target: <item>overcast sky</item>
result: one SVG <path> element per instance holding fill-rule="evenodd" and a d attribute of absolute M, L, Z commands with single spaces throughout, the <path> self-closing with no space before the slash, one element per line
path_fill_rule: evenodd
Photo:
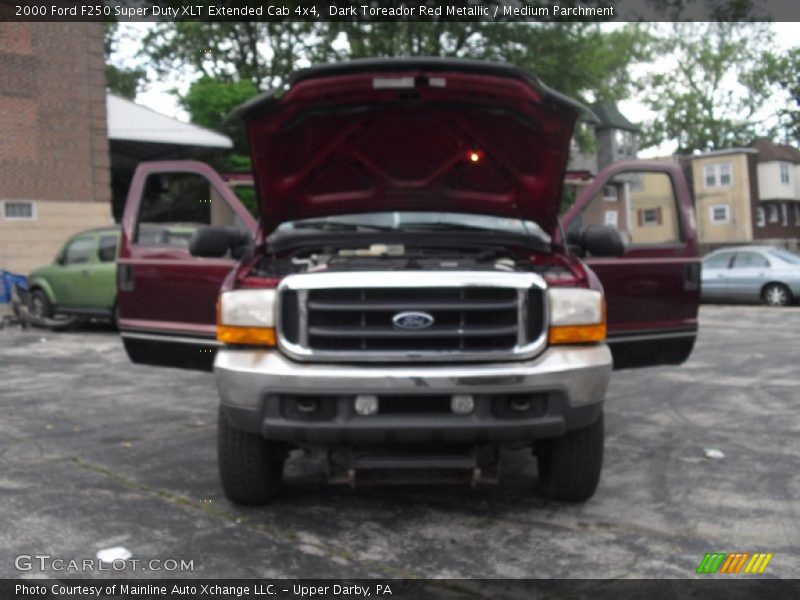
<path fill-rule="evenodd" d="M 156 78 L 152 77 L 145 90 L 139 93 L 136 101 L 161 113 L 188 122 L 188 115 L 179 107 L 176 97 L 170 90 L 177 89 L 185 93 L 194 77 L 191 73 L 177 71 L 166 78 Z M 127 66 L 141 64 L 144 60 L 136 55 L 141 37 L 154 25 L 151 23 L 124 23 L 119 26 L 121 37 L 119 47 L 113 58 L 115 62 Z M 792 22 L 772 23 L 777 44 L 783 49 L 788 49 L 798 44 L 798 24 Z M 640 123 L 652 119 L 654 115 L 637 100 L 632 99 L 619 102 L 620 110 L 634 123 Z M 640 158 L 671 155 L 675 148 L 672 144 L 667 144 L 640 152 Z M 624 26 L 621 22 L 605 25 L 611 28 Z M 647 68 L 643 66 L 634 67 L 634 76 L 637 68 Z"/>

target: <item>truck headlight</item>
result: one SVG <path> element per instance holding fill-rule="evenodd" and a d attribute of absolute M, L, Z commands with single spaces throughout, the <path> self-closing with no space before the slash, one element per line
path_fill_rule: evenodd
<path fill-rule="evenodd" d="M 603 341 L 606 336 L 606 324 L 605 303 L 602 295 L 599 291 L 576 288 L 556 288 L 548 289 L 550 310 L 549 344 L 565 344 L 586 343 Z"/>
<path fill-rule="evenodd" d="M 258 289 L 256 290 L 236 290 L 224 292 L 219 296 L 217 316 L 217 340 L 229 344 L 275 346 L 276 341 L 275 326 L 275 303 L 277 292 L 273 289 Z"/>

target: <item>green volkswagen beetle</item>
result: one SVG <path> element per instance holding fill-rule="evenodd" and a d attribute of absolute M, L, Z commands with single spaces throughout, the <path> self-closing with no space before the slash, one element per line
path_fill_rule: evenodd
<path fill-rule="evenodd" d="M 115 311 L 116 287 L 116 262 L 120 233 L 118 226 L 85 231 L 72 236 L 61 249 L 52 264 L 37 269 L 29 275 L 29 287 L 31 294 L 32 311 L 37 317 L 49 318 L 58 315 L 113 318 Z"/>

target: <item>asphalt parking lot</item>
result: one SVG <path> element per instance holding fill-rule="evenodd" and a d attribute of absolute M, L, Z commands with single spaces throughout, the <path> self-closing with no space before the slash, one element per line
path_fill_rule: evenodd
<path fill-rule="evenodd" d="M 276 504 L 260 509 L 241 509 L 225 501 L 217 480 L 215 445 L 217 396 L 212 375 L 130 365 L 115 332 L 104 329 L 65 333 L 11 329 L 0 331 L 0 523 L 0 577 L 65 575 L 47 570 L 17 571 L 14 558 L 21 554 L 48 554 L 66 559 L 92 558 L 99 549 L 123 545 L 136 558 L 193 560 L 193 572 L 179 573 L 126 571 L 118 575 L 149 577 L 173 576 L 263 578 L 285 577 L 690 578 L 706 552 L 774 552 L 765 576 L 800 578 L 800 375 L 799 356 L 800 308 L 711 306 L 701 308 L 701 337 L 687 365 L 615 373 L 606 401 L 606 463 L 598 494 L 585 505 L 561 505 L 536 497 L 535 462 L 525 451 L 507 457 L 500 485 L 472 490 L 467 487 L 403 487 L 352 489 L 326 485 L 323 465 L 299 454 L 288 461 L 285 491 Z M 706 458 L 709 448 L 722 452 L 722 458 Z"/>

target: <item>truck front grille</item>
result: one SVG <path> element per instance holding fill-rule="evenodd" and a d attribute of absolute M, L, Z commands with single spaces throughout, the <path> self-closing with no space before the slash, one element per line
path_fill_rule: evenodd
<path fill-rule="evenodd" d="M 458 350 L 462 351 L 483 350 L 511 350 L 518 341 L 518 292 L 513 289 L 491 288 L 438 288 L 408 289 L 362 288 L 363 289 L 317 290 L 309 291 L 307 301 L 309 347 L 313 350 L 351 350 L 374 351 L 399 350 Z M 393 317 L 404 312 L 421 313 L 432 317 L 433 323 L 430 327 L 417 330 L 402 329 L 393 325 Z"/>
<path fill-rule="evenodd" d="M 408 287 L 398 285 L 398 272 L 376 273 L 351 273 L 335 287 L 321 287 L 324 281 L 311 279 L 336 276 L 332 273 L 326 274 L 293 276 L 285 281 L 303 279 L 281 293 L 280 336 L 288 353 L 309 360 L 382 360 L 446 357 L 452 360 L 483 359 L 512 359 L 531 352 L 531 345 L 542 340 L 545 325 L 544 287 L 513 273 L 506 282 L 501 279 L 480 284 L 480 272 L 470 274 L 460 286 L 450 273 L 443 284 L 437 284 L 436 272 L 416 273 L 416 286 L 410 279 Z M 427 326 L 418 329 L 398 327 L 397 318 L 404 313 L 422 314 Z M 302 283 L 314 285 L 303 289 Z"/>

